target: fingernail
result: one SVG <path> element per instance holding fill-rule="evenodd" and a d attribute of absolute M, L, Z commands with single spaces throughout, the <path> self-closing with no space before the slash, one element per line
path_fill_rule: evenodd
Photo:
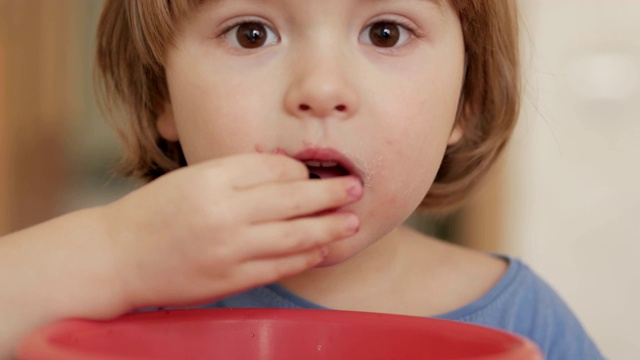
<path fill-rule="evenodd" d="M 359 180 L 355 178 L 351 178 L 347 181 L 346 190 L 347 194 L 353 199 L 355 199 L 359 198 L 362 194 L 362 186 Z"/>
<path fill-rule="evenodd" d="M 359 218 L 354 214 L 347 214 L 345 217 L 345 226 L 347 230 L 351 233 L 356 233 L 359 229 L 360 225 Z"/>

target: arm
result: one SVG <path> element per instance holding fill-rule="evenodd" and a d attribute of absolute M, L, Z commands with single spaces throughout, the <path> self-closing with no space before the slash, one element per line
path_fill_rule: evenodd
<path fill-rule="evenodd" d="M 40 326 L 63 318 L 76 317 L 98 319 L 111 318 L 126 311 L 119 292 L 120 287 L 112 267 L 114 262 L 104 255 L 109 253 L 103 247 L 106 243 L 99 208 L 94 208 L 75 212 L 4 237 L 0 238 L 0 352 L 0 358 L 8 358 L 21 337 Z"/>
<path fill-rule="evenodd" d="M 66 318 L 109 319 L 132 309 L 153 306 L 179 306 L 211 301 L 233 293 L 299 273 L 316 265 L 324 259 L 326 245 L 356 234 L 359 219 L 351 212 L 325 212 L 359 200 L 362 195 L 362 185 L 355 179 L 346 177 L 317 181 L 309 180 L 306 166 L 285 156 L 249 154 L 202 163 L 172 172 L 108 205 L 75 212 L 0 239 L 0 357 L 8 356 L 23 336 L 44 324 Z"/>

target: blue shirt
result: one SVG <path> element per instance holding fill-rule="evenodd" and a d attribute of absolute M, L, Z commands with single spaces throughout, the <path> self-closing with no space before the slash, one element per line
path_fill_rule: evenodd
<path fill-rule="evenodd" d="M 508 331 L 528 338 L 537 344 L 546 359 L 568 360 L 572 359 L 587 360 L 604 358 L 572 312 L 557 294 L 541 279 L 519 260 L 511 258 L 505 258 L 509 263 L 508 269 L 496 285 L 481 298 L 459 309 L 433 317 L 443 319 L 478 324 Z M 256 307 L 261 308 L 294 308 L 327 309 L 303 298 L 276 284 L 270 284 L 241 293 L 204 306 L 208 308 Z"/>

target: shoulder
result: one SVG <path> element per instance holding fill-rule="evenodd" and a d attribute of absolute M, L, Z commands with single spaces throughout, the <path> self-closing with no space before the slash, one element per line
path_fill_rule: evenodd
<path fill-rule="evenodd" d="M 443 318 L 474 323 L 501 329 L 522 335 L 534 341 L 541 349 L 547 359 L 602 359 L 600 353 L 576 317 L 567 305 L 551 287 L 531 270 L 528 266 L 517 259 L 502 257 L 509 262 L 509 267 L 497 284 L 481 298 L 465 307 L 441 316 Z"/>

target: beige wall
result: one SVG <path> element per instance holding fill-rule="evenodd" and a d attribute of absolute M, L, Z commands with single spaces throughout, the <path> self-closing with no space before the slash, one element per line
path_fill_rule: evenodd
<path fill-rule="evenodd" d="M 526 72 L 524 111 L 507 159 L 508 180 L 504 200 L 505 216 L 502 228 L 504 251 L 521 256 L 559 291 L 576 312 L 607 356 L 613 359 L 640 359 L 640 341 L 637 328 L 640 318 L 637 308 L 640 300 L 640 150 L 640 1 L 522 1 L 525 28 Z"/>
<path fill-rule="evenodd" d="M 99 114 L 93 94 L 92 69 L 96 24 L 102 0 L 34 0 L 0 1 L 0 235 L 15 230 L 38 223 L 70 210 L 106 202 L 123 193 L 120 189 L 115 195 L 108 171 L 117 150 L 114 133 L 105 124 Z"/>
<path fill-rule="evenodd" d="M 7 21 L 6 18 L 7 11 L 5 2 L 0 2 L 0 235 L 8 231 L 8 216 L 7 212 L 8 208 L 7 194 L 8 190 L 7 177 L 8 168 L 7 161 L 8 163 L 7 128 L 8 120 L 6 114 L 6 93 L 5 86 L 1 85 L 6 83 L 6 64 Z"/>
<path fill-rule="evenodd" d="M 1 205 L 4 230 L 15 230 L 50 217 L 54 214 L 58 193 L 65 176 L 64 137 L 72 110 L 69 77 L 73 59 L 73 55 L 68 46 L 69 30 L 69 1 L 54 2 L 29 0 L 14 2 L 3 2 L 2 7 L 3 32 L 1 46 L 3 72 L 0 94 L 3 105 L 3 116 L 2 180 L 3 188 Z"/>

